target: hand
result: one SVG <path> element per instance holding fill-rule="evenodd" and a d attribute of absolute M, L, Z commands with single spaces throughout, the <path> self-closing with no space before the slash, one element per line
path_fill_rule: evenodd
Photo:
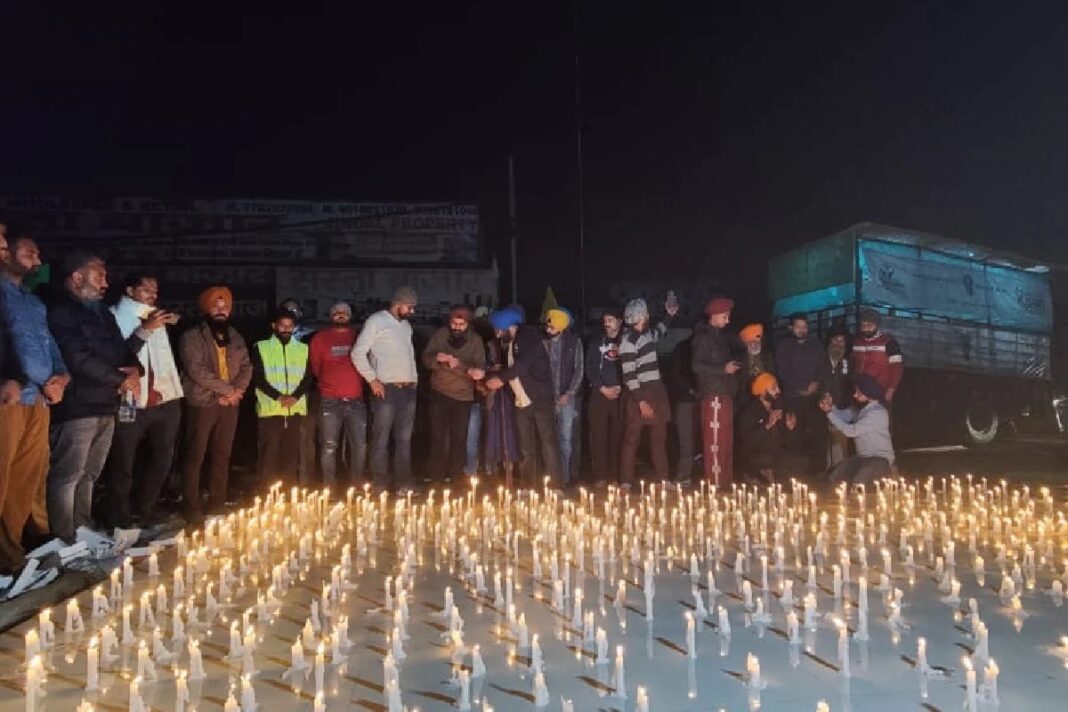
<path fill-rule="evenodd" d="M 829 413 L 833 407 L 833 398 L 829 393 L 824 395 L 819 404 L 820 409 L 825 413 Z"/>
<path fill-rule="evenodd" d="M 493 376 L 485 382 L 486 387 L 491 390 L 496 390 L 500 389 L 503 385 L 503 381 L 497 376 Z"/>
<path fill-rule="evenodd" d="M 729 375 L 733 375 L 740 370 L 741 366 L 737 361 L 731 361 L 726 364 L 724 368 L 724 372 Z"/>
<path fill-rule="evenodd" d="M 604 397 L 609 400 L 615 400 L 619 398 L 621 391 L 620 386 L 613 387 L 602 386 L 599 390 Z"/>
<path fill-rule="evenodd" d="M 461 363 L 459 359 L 455 356 L 447 355 L 447 359 L 446 363 L 450 369 L 456 369 L 460 367 Z"/>
<path fill-rule="evenodd" d="M 160 309 L 157 309 L 149 314 L 146 318 L 142 319 L 142 327 L 148 330 L 153 331 L 167 325 L 172 325 L 178 322 L 179 316 L 175 313 Z"/>
<path fill-rule="evenodd" d="M 888 402 L 892 401 L 896 390 L 892 387 L 886 389 L 884 396 L 885 400 Z"/>
<path fill-rule="evenodd" d="M 467 371 L 467 375 L 473 380 L 478 381 L 482 380 L 485 376 L 485 370 L 477 368 L 472 368 Z"/>
<path fill-rule="evenodd" d="M 795 413 L 787 413 L 785 417 L 785 425 L 788 430 L 791 431 L 795 430 L 797 423 L 797 417 Z"/>
<path fill-rule="evenodd" d="M 371 381 L 369 385 L 373 395 L 381 399 L 385 399 L 385 388 L 383 383 L 376 379 Z"/>
<path fill-rule="evenodd" d="M 571 400 L 571 396 L 565 393 L 559 396 L 557 400 L 557 405 L 561 407 L 567 406 Z"/>
<path fill-rule="evenodd" d="M 42 393 L 46 402 L 51 405 L 55 405 L 61 401 L 64 393 L 64 387 L 57 385 L 49 385 L 47 382 L 42 388 Z"/>
<path fill-rule="evenodd" d="M 119 390 L 120 393 L 132 392 L 136 394 L 140 392 L 140 376 L 135 369 L 134 373 L 128 374 L 120 385 Z"/>
<path fill-rule="evenodd" d="M 4 380 L 0 386 L 0 407 L 16 404 L 20 403 L 21 393 L 21 388 L 18 382 L 14 380 Z"/>
<path fill-rule="evenodd" d="M 782 419 L 783 413 L 781 409 L 777 409 L 770 411 L 768 419 L 766 423 L 765 428 L 769 430 L 773 427 Z"/>
<path fill-rule="evenodd" d="M 651 421 L 654 417 L 654 411 L 650 403 L 643 400 L 638 403 L 640 413 L 643 421 Z"/>
<path fill-rule="evenodd" d="M 447 364 L 450 362 L 451 356 L 445 352 L 438 352 L 435 357 L 435 361 L 438 363 Z"/>
<path fill-rule="evenodd" d="M 282 395 L 278 400 L 280 404 L 284 408 L 289 409 L 296 405 L 299 400 L 291 395 Z"/>
<path fill-rule="evenodd" d="M 818 382 L 812 381 L 801 393 L 801 395 L 808 396 L 814 394 L 817 390 L 819 386 Z"/>

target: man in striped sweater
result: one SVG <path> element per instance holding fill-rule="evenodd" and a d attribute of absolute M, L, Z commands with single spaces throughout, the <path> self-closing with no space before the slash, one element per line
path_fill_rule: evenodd
<path fill-rule="evenodd" d="M 667 425 L 670 421 L 670 407 L 666 391 L 661 378 L 656 350 L 656 336 L 649 326 L 649 315 L 646 303 L 641 299 L 633 299 L 627 305 L 623 316 L 629 328 L 620 345 L 620 361 L 626 396 L 625 401 L 624 430 L 620 463 L 622 488 L 629 489 L 634 480 L 635 463 L 643 428 L 648 427 L 651 456 L 657 480 L 662 482 L 668 478 L 668 462 L 666 446 Z"/>

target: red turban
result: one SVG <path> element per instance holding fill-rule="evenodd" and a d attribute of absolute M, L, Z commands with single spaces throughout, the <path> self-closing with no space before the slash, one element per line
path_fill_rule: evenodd
<path fill-rule="evenodd" d="M 734 306 L 733 300 L 725 297 L 715 297 L 708 302 L 705 308 L 705 315 L 712 316 L 730 312 Z"/>

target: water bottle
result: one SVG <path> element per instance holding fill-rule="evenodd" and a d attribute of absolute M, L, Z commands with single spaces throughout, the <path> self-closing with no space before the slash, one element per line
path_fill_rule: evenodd
<path fill-rule="evenodd" d="M 131 423 L 135 421 L 137 413 L 137 402 L 136 395 L 131 391 L 125 391 L 122 396 L 118 412 L 118 422 L 123 423 Z"/>

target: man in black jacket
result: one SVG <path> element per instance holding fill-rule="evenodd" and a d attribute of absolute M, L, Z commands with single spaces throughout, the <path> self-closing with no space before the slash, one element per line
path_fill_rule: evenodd
<path fill-rule="evenodd" d="M 802 312 L 789 316 L 790 334 L 779 342 L 776 349 L 776 365 L 785 409 L 796 414 L 799 430 L 807 447 L 811 474 L 820 474 L 826 470 L 826 446 L 828 435 L 826 420 L 817 406 L 821 396 L 820 387 L 826 360 L 826 353 L 818 338 L 810 334 L 807 318 Z"/>
<path fill-rule="evenodd" d="M 709 301 L 704 310 L 708 320 L 697 325 L 694 330 L 692 371 L 696 377 L 701 401 L 702 432 L 705 476 L 713 484 L 723 487 L 729 486 L 733 479 L 733 415 L 741 365 L 735 358 L 730 340 L 725 332 L 734 305 L 732 300 L 717 296 Z"/>
<path fill-rule="evenodd" d="M 48 313 L 49 326 L 72 378 L 63 400 L 54 407 L 50 432 L 52 459 L 47 485 L 47 501 L 50 528 L 53 534 L 67 541 L 73 541 L 78 526 L 93 526 L 91 515 L 93 487 L 104 466 L 115 428 L 115 418 L 121 394 L 140 391 L 140 366 L 136 355 L 147 339 L 147 334 L 141 327 L 124 340 L 112 312 L 102 303 L 108 280 L 103 259 L 86 252 L 74 251 L 63 260 L 64 287 Z"/>
<path fill-rule="evenodd" d="M 588 411 L 591 460 L 596 485 L 602 487 L 610 480 L 618 480 L 623 425 L 621 405 L 622 383 L 619 351 L 621 338 L 622 315 L 617 311 L 611 310 L 605 312 L 602 320 L 604 333 L 599 341 L 591 340 L 587 350 L 585 366 L 585 374 L 590 387 Z"/>
<path fill-rule="evenodd" d="M 521 326 L 521 315 L 511 308 L 492 313 L 490 321 L 505 350 L 508 367 L 487 379 L 486 386 L 491 390 L 498 390 L 507 383 L 515 393 L 516 423 L 521 453 L 520 469 L 523 487 L 535 487 L 538 483 L 538 454 L 540 449 L 545 473 L 550 479 L 551 486 L 559 488 L 561 472 L 555 414 L 555 395 L 549 356 L 539 332 L 535 327 Z"/>

